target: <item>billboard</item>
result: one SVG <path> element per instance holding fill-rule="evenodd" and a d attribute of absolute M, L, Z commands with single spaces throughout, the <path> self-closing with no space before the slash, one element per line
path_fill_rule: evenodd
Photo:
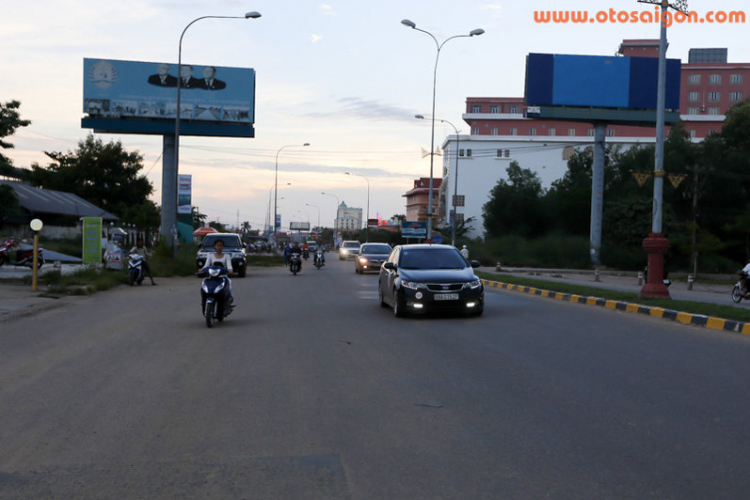
<path fill-rule="evenodd" d="M 178 185 L 178 214 L 192 214 L 191 199 L 192 176 L 188 174 L 179 174 Z"/>
<path fill-rule="evenodd" d="M 420 221 L 403 221 L 401 225 L 401 229 L 402 237 L 407 238 L 427 238 L 427 223 Z"/>
<path fill-rule="evenodd" d="M 527 57 L 526 78 L 526 106 L 559 106 L 605 108 L 633 110 L 656 110 L 657 101 L 658 58 L 591 56 L 530 53 Z M 667 59 L 666 95 L 665 108 L 669 110 L 679 110 L 679 102 L 681 61 L 677 59 Z"/>
<path fill-rule="evenodd" d="M 177 105 L 178 64 L 92 59 L 84 58 L 83 112 L 94 118 L 137 119 L 153 121 L 168 120 L 175 122 Z M 255 73 L 253 69 L 183 64 L 180 87 L 181 109 L 180 114 L 181 120 L 211 123 L 252 125 L 254 121 Z"/>
<path fill-rule="evenodd" d="M 310 223 L 308 222 L 296 222 L 292 221 L 294 222 L 290 222 L 290 230 L 293 231 L 295 230 L 300 231 L 309 231 L 310 229 Z"/>

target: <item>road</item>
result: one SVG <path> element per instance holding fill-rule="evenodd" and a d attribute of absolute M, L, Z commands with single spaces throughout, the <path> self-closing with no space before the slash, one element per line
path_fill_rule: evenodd
<path fill-rule="evenodd" d="M 484 317 L 397 318 L 377 305 L 377 277 L 355 275 L 352 263 L 333 259 L 319 272 L 308 263 L 298 277 L 281 268 L 251 269 L 247 278 L 232 280 L 238 308 L 224 323 L 206 329 L 199 310 L 199 280 L 191 278 L 159 279 L 159 286 L 125 287 L 73 300 L 66 306 L 0 324 L 0 498 L 610 498 L 745 498 L 750 488 L 750 397 L 750 338 L 513 292 L 488 290 Z"/>

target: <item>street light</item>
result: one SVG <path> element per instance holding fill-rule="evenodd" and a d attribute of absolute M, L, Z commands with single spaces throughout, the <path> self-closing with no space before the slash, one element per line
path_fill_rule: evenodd
<path fill-rule="evenodd" d="M 309 206 L 316 208 L 316 209 L 318 213 L 317 226 L 319 230 L 320 226 L 320 210 L 318 206 L 307 203 L 304 205 Z"/>
<path fill-rule="evenodd" d="M 278 160 L 280 152 L 284 149 L 288 147 L 297 146 L 295 145 L 285 145 L 278 149 L 276 156 L 275 169 L 274 196 L 274 212 L 273 227 L 274 241 L 276 238 L 276 230 L 277 208 L 278 184 Z M 308 143 L 304 143 L 301 147 L 306 147 L 311 145 Z"/>
<path fill-rule="evenodd" d="M 467 35 L 457 35 L 450 37 L 439 43 L 433 34 L 425 30 L 417 28 L 415 23 L 405 18 L 401 23 L 406 26 L 429 35 L 435 43 L 437 51 L 436 55 L 433 78 L 432 115 L 430 159 L 430 172 L 428 204 L 427 233 L 427 238 L 432 239 L 433 197 L 433 179 L 434 157 L 435 115 L 436 91 L 436 84 L 437 70 L 440 52 L 445 43 L 455 38 L 479 36 L 484 33 L 484 29 L 477 29 L 473 30 Z"/>
<path fill-rule="evenodd" d="M 322 195 L 333 196 L 336 200 L 336 207 L 334 227 L 333 238 L 333 244 L 335 249 L 337 243 L 338 225 L 338 213 L 340 204 L 339 199 L 336 195 L 329 193 L 321 192 Z"/>
<path fill-rule="evenodd" d="M 267 214 L 267 218 L 268 226 L 267 224 L 268 230 L 267 237 L 271 238 L 270 237 L 270 235 L 272 231 L 272 227 L 270 218 L 271 200 L 271 193 L 274 189 L 274 185 L 273 185 L 269 187 L 268 203 Z M 287 187 L 291 185 L 291 183 L 286 183 Z"/>
<path fill-rule="evenodd" d="M 256 19 L 261 17 L 260 13 L 253 11 L 247 13 L 243 16 L 205 16 L 199 17 L 190 22 L 183 30 L 179 39 L 178 54 L 177 103 L 175 125 L 174 150 L 174 177 L 169 184 L 174 191 L 172 198 L 164 192 L 163 201 L 164 209 L 162 212 L 162 235 L 169 235 L 171 230 L 178 241 L 177 228 L 178 192 L 180 124 L 181 114 L 182 62 L 181 64 L 182 44 L 183 38 L 187 29 L 199 20 L 208 19 Z M 177 245 L 177 241 L 172 240 L 173 250 L 173 258 L 176 259 Z M 170 210 L 166 202 L 174 205 Z"/>
<path fill-rule="evenodd" d="M 460 139 L 458 129 L 450 121 L 442 119 L 438 119 L 438 121 L 449 124 L 454 129 L 456 136 L 456 141 L 455 154 L 456 160 L 455 167 L 454 196 L 451 205 L 453 209 L 453 214 L 451 222 L 452 226 L 452 239 L 451 243 L 454 247 L 456 243 L 456 217 L 457 213 L 456 209 L 457 191 L 458 172 L 459 152 L 459 147 Z M 419 114 L 414 117 L 420 119 L 424 119 L 423 115 Z"/>
<path fill-rule="evenodd" d="M 663 283 L 664 265 L 664 254 L 670 246 L 669 240 L 662 235 L 662 227 L 663 178 L 665 174 L 663 169 L 664 151 L 664 138 L 666 91 L 666 69 L 667 29 L 666 16 L 669 7 L 687 14 L 688 12 L 687 0 L 678 0 L 670 4 L 668 0 L 638 0 L 639 3 L 657 4 L 661 6 L 661 21 L 657 92 L 656 134 L 654 180 L 654 190 L 652 216 L 652 230 L 648 237 L 644 239 L 643 246 L 648 254 L 648 278 L 641 291 L 639 296 L 651 298 L 671 298 L 668 289 Z"/>
<path fill-rule="evenodd" d="M 343 172 L 347 175 L 355 175 L 361 177 L 365 179 L 367 183 L 367 212 L 366 219 L 367 217 L 366 224 L 366 243 L 369 242 L 369 210 L 370 188 L 369 179 L 363 175 L 359 174 L 355 174 L 348 172 Z"/>

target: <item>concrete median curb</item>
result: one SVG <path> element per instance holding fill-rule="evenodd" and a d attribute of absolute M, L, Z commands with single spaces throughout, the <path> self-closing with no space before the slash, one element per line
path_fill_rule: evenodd
<path fill-rule="evenodd" d="M 750 334 L 750 323 L 746 323 L 701 315 L 625 302 L 610 300 L 597 297 L 563 293 L 532 287 L 482 279 L 483 284 L 488 288 L 494 288 L 533 294 L 554 299 L 588 305 L 593 305 L 625 312 L 637 313 L 675 321 L 684 324 L 743 334 Z"/>

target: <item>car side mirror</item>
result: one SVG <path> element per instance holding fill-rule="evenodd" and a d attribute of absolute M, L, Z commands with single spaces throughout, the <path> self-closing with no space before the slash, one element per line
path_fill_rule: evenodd
<path fill-rule="evenodd" d="M 480 262 L 476 260 L 473 260 L 469 263 L 471 263 L 472 268 L 476 268 L 481 267 L 481 263 Z"/>
<path fill-rule="evenodd" d="M 392 262 L 387 262 L 383 264 L 383 268 L 389 270 L 396 270 L 397 266 Z"/>

